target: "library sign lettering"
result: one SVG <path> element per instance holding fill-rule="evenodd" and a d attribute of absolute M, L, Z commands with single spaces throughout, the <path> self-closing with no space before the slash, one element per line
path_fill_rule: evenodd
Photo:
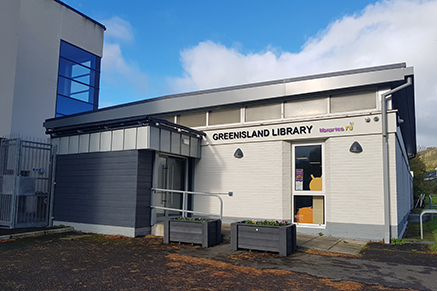
<path fill-rule="evenodd" d="M 266 129 L 246 130 L 240 131 L 232 131 L 220 133 L 215 133 L 211 136 L 215 141 L 222 140 L 245 139 L 255 138 L 259 138 L 273 136 L 302 135 L 310 134 L 313 128 L 312 124 L 308 126 L 282 127 L 278 128 Z"/>

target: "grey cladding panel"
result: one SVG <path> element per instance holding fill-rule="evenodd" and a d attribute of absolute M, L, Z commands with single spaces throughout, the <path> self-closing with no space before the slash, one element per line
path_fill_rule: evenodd
<path fill-rule="evenodd" d="M 138 165 L 138 173 L 136 209 L 136 227 L 150 227 L 150 209 L 151 197 L 152 179 L 153 167 L 154 151 L 149 151 L 143 150 L 138 152 L 139 156 Z"/>
<path fill-rule="evenodd" d="M 135 227 L 138 172 L 138 151 L 125 151 L 119 152 L 90 153 L 73 155 L 58 156 L 56 173 L 57 181 L 55 189 L 54 214 L 55 220 L 82 223 L 131 227 Z"/>

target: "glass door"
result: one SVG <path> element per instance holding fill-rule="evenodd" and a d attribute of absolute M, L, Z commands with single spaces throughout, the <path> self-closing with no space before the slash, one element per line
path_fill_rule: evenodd
<path fill-rule="evenodd" d="M 179 158 L 167 156 L 159 156 L 158 181 L 158 188 L 169 190 L 185 190 L 185 178 L 186 160 Z M 156 206 L 167 207 L 177 209 L 182 209 L 182 194 L 169 191 L 164 192 L 158 192 L 156 196 Z M 157 218 L 161 217 L 180 216 L 182 212 L 156 209 Z"/>
<path fill-rule="evenodd" d="M 325 224 L 325 196 L 323 176 L 324 163 L 323 162 L 323 144 L 316 144 L 300 145 L 293 145 L 294 162 L 293 163 L 293 206 L 294 222 L 301 224 L 316 225 L 321 225 Z"/>

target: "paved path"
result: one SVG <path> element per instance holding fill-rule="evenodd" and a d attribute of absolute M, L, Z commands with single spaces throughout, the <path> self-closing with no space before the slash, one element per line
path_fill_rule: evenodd
<path fill-rule="evenodd" d="M 327 278 L 340 281 L 344 280 L 368 284 L 378 284 L 383 286 L 401 288 L 411 288 L 417 290 L 437 290 L 437 267 L 400 264 L 398 263 L 377 262 L 363 259 L 359 257 L 347 257 L 325 256 L 299 252 L 293 256 L 285 257 L 281 257 L 273 255 L 269 256 L 263 256 L 261 260 L 256 261 L 250 260 L 241 260 L 232 262 L 240 265 L 254 267 L 260 269 L 278 269 L 302 273 L 322 278 Z M 229 257 L 236 253 L 231 248 L 229 243 L 224 243 L 209 249 L 203 248 L 183 249 L 177 252 L 182 255 L 198 257 L 202 257 L 215 260 L 222 260 L 227 261 Z"/>

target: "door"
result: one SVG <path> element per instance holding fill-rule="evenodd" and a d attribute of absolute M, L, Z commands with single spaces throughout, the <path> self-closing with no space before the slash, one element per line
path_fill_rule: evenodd
<path fill-rule="evenodd" d="M 167 156 L 159 156 L 158 183 L 158 188 L 170 190 L 185 190 L 185 177 L 186 161 L 185 159 Z M 181 209 L 183 200 L 182 198 L 182 194 L 169 191 L 165 192 L 158 192 L 156 196 L 156 206 L 167 207 L 177 209 Z M 175 216 L 180 216 L 182 212 L 156 209 L 157 218 Z"/>
<path fill-rule="evenodd" d="M 293 175 L 292 179 L 293 183 L 293 206 L 294 222 L 300 225 L 313 226 L 320 226 L 325 225 L 325 201 L 324 172 L 323 143 L 314 143 L 312 144 L 297 144 L 293 145 Z"/>

